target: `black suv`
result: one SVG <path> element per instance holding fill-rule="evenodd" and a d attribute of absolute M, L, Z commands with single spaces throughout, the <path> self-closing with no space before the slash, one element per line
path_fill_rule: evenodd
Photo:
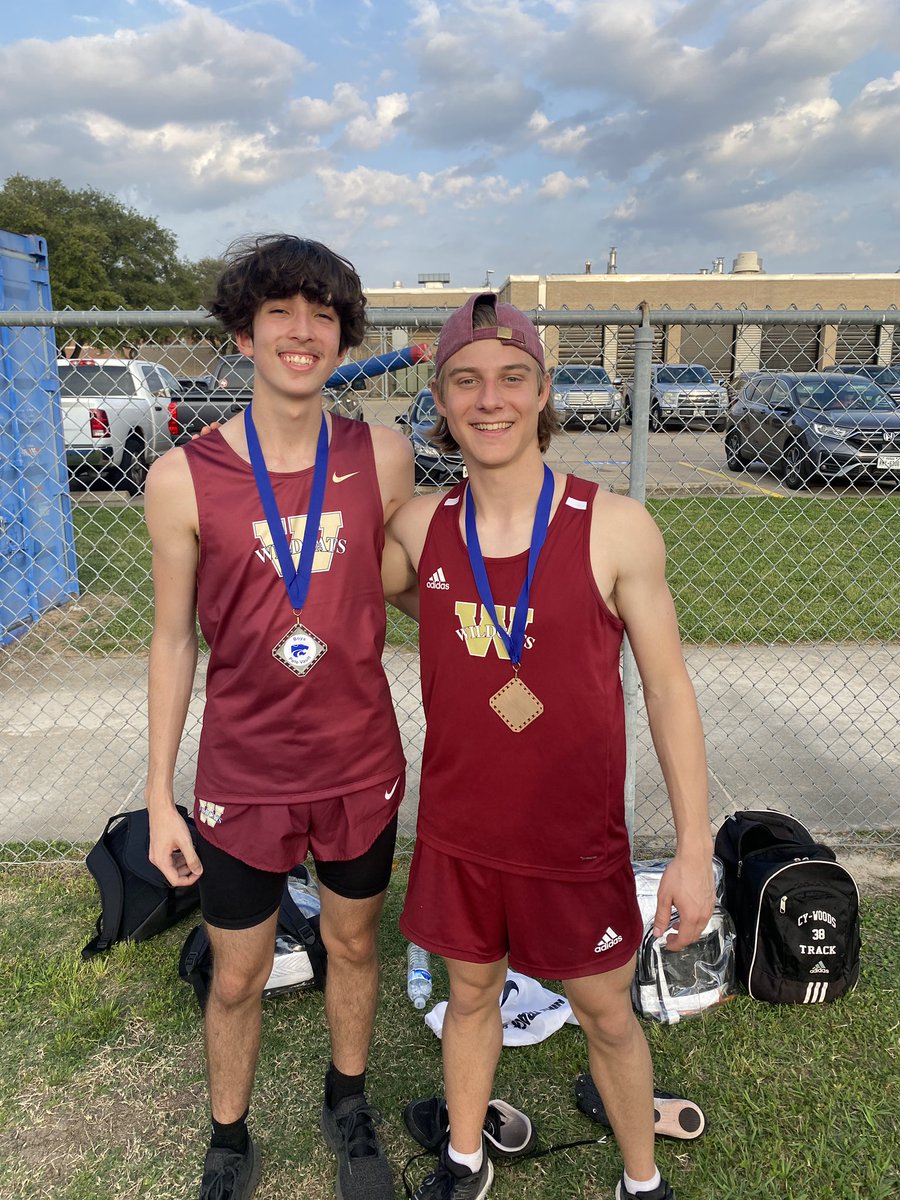
<path fill-rule="evenodd" d="M 817 477 L 857 479 L 865 477 L 897 486 L 900 482 L 900 409 L 878 385 L 862 377 L 832 371 L 812 373 L 781 372 L 750 375 L 728 414 L 725 436 L 726 464 L 731 471 L 739 471 L 758 459 L 780 473 L 787 488 L 800 489 Z"/>

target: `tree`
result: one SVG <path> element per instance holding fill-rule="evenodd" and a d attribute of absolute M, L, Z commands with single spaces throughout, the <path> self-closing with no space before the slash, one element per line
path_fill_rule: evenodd
<path fill-rule="evenodd" d="M 47 240 L 54 308 L 146 309 L 196 308 L 208 297 L 204 293 L 212 259 L 193 264 L 179 259 L 175 235 L 112 196 L 93 189 L 69 190 L 59 179 L 37 180 L 18 174 L 9 177 L 0 191 L 0 228 L 24 234 L 38 234 Z"/>

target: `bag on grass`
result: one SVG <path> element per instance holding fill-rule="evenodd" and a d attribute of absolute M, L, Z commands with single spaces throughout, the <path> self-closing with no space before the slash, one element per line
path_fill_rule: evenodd
<path fill-rule="evenodd" d="M 173 888 L 149 859 L 149 818 L 146 808 L 118 814 L 110 818 L 99 840 L 87 855 L 86 864 L 100 891 L 101 912 L 96 925 L 96 936 L 82 949 L 82 958 L 89 959 L 119 941 L 142 941 L 154 936 L 177 922 L 199 905 L 199 889 L 196 883 L 186 887 Z M 183 807 L 178 806 L 179 813 L 186 820 L 195 843 L 199 838 L 192 819 Z"/>
<path fill-rule="evenodd" d="M 753 998 L 773 1003 L 809 1004 L 834 1001 L 856 985 L 860 967 L 859 894 L 851 873 L 837 863 L 830 847 L 816 842 L 804 824 L 780 812 L 748 810 L 729 816 L 716 834 L 715 851 L 725 868 L 726 903 L 737 928 L 737 974 Z"/>
<path fill-rule="evenodd" d="M 632 985 L 632 1004 L 638 1015 L 671 1025 L 687 1017 L 698 1015 L 732 997 L 737 991 L 734 948 L 735 934 L 733 923 L 722 903 L 723 869 L 714 857 L 713 866 L 717 900 L 712 915 L 697 940 L 680 950 L 670 951 L 664 947 L 672 925 L 658 939 L 652 935 L 659 883 L 668 862 L 662 861 L 633 863 L 639 906 L 644 923 L 644 934 L 638 951 L 635 975 Z M 678 915 L 673 909 L 672 920 Z"/>
<path fill-rule="evenodd" d="M 291 870 L 287 880 L 281 902 L 275 934 L 275 955 L 272 969 L 263 991 L 263 998 L 312 989 L 324 990 L 327 965 L 327 953 L 320 934 L 318 887 L 306 866 L 301 864 Z M 201 1011 L 205 1008 L 212 976 L 212 951 L 205 926 L 200 924 L 190 932 L 182 949 L 179 964 L 179 977 L 193 986 Z"/>

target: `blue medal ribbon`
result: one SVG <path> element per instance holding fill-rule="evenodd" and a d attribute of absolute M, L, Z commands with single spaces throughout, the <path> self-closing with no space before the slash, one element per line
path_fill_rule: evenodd
<path fill-rule="evenodd" d="M 545 463 L 543 481 L 535 513 L 525 579 L 517 601 L 511 629 L 508 633 L 498 619 L 477 532 L 475 503 L 470 484 L 467 490 L 465 512 L 465 522 L 468 556 L 482 605 L 487 610 L 517 673 L 523 652 L 531 585 L 541 549 L 544 543 L 548 529 L 554 489 L 554 477 Z"/>
<path fill-rule="evenodd" d="M 307 597 L 311 579 L 312 567 L 322 516 L 328 468 L 328 431 L 324 412 L 318 437 L 312 485 L 305 528 L 298 565 L 295 569 L 287 535 L 279 513 L 273 489 L 251 413 L 252 404 L 243 413 L 250 460 L 259 494 L 290 602 L 298 619 Z"/>

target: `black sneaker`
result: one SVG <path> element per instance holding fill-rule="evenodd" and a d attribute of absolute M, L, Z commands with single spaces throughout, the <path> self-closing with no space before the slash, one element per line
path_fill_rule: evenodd
<path fill-rule="evenodd" d="M 482 1137 L 482 1163 L 477 1173 L 449 1159 L 446 1144 L 441 1152 L 436 1168 L 426 1176 L 414 1193 L 412 1200 L 480 1200 L 487 1195 L 493 1180 L 493 1166 L 487 1151 L 486 1139 Z"/>
<path fill-rule="evenodd" d="M 702 1109 L 694 1102 L 666 1091 L 654 1090 L 654 1128 L 656 1136 L 678 1140 L 689 1141 L 698 1139 L 706 1132 L 707 1120 Z M 585 1072 L 577 1077 L 574 1086 L 577 1108 L 593 1120 L 605 1126 L 611 1126 L 602 1100 L 590 1074 Z"/>
<path fill-rule="evenodd" d="M 375 1127 L 381 1116 L 367 1103 L 364 1095 L 360 1094 L 340 1100 L 334 1109 L 323 1103 L 321 1129 L 327 1143 L 337 1156 L 336 1200 L 395 1200 L 395 1195 L 392 1169 L 380 1146 Z"/>
<path fill-rule="evenodd" d="M 642 1190 L 633 1194 L 625 1188 L 624 1176 L 618 1183 L 615 1194 L 615 1200 L 675 1200 L 675 1195 L 668 1181 L 663 1178 L 657 1187 L 651 1190 Z"/>
<path fill-rule="evenodd" d="M 260 1175 L 260 1161 L 253 1140 L 248 1138 L 248 1147 L 244 1154 L 221 1148 L 210 1148 L 206 1155 L 200 1189 L 200 1200 L 249 1200 L 256 1188 Z"/>
<path fill-rule="evenodd" d="M 492 1099 L 489 1103 L 483 1127 L 489 1156 L 495 1160 L 504 1159 L 509 1160 L 525 1157 L 533 1151 L 536 1141 L 534 1126 L 526 1114 L 501 1099 Z M 403 1111 L 404 1121 L 412 1137 L 427 1150 L 437 1153 L 447 1136 L 449 1123 L 446 1101 L 441 1097 L 433 1097 L 410 1102 Z"/>

